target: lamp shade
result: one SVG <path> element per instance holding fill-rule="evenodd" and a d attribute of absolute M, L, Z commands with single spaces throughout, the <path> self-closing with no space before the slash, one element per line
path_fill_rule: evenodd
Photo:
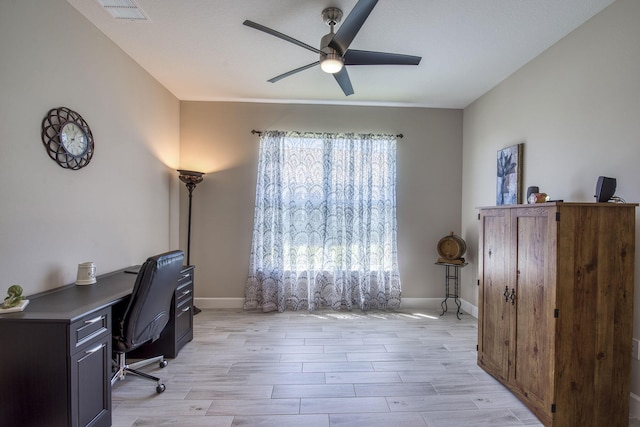
<path fill-rule="evenodd" d="M 340 72 L 344 65 L 342 58 L 335 52 L 332 52 L 327 54 L 321 61 L 320 64 L 322 70 L 327 73 L 334 74 Z"/>
<path fill-rule="evenodd" d="M 202 182 L 204 173 L 195 171 L 183 170 L 178 170 L 179 175 L 179 179 L 188 186 L 190 185 L 194 186 Z"/>

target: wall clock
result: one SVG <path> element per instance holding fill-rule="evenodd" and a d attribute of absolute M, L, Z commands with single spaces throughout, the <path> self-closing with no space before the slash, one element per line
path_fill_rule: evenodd
<path fill-rule="evenodd" d="M 42 121 L 42 140 L 49 156 L 64 169 L 79 170 L 90 163 L 94 152 L 94 142 L 90 127 L 80 114 L 65 107 L 58 107 L 50 110 Z"/>

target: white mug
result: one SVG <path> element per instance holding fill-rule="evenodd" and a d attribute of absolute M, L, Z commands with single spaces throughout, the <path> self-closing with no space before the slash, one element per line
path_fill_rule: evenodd
<path fill-rule="evenodd" d="M 78 270 L 76 284 L 81 285 L 86 285 L 96 283 L 96 266 L 94 262 L 84 262 L 78 265 Z"/>

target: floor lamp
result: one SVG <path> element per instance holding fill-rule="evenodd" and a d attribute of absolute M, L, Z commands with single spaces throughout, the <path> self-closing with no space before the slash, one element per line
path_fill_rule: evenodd
<path fill-rule="evenodd" d="M 192 198 L 192 193 L 198 183 L 202 182 L 204 173 L 200 172 L 184 170 L 178 170 L 180 180 L 185 183 L 189 193 L 188 220 L 187 247 L 187 257 L 186 264 L 190 265 L 191 226 Z M 194 315 L 199 313 L 202 311 L 199 308 L 193 305 Z"/>

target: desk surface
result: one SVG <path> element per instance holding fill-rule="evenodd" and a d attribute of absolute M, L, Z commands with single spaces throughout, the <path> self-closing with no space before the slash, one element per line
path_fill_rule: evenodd
<path fill-rule="evenodd" d="M 0 322 L 15 320 L 26 321 L 36 321 L 43 320 L 67 323 L 71 323 L 87 313 L 112 305 L 122 300 L 131 294 L 137 275 L 126 273 L 122 270 L 98 276 L 96 283 L 89 285 L 68 285 L 28 297 L 29 305 L 21 312 L 0 315 Z"/>

